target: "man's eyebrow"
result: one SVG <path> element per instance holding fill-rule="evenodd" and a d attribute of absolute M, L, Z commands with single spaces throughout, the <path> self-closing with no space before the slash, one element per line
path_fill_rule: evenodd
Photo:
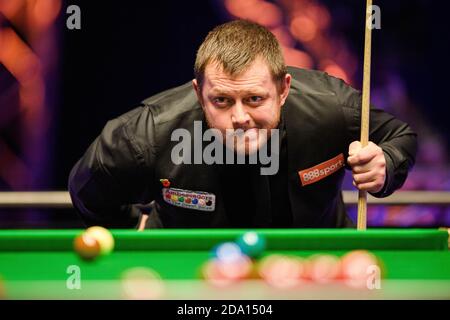
<path fill-rule="evenodd" d="M 266 90 L 259 88 L 250 88 L 248 89 L 235 91 L 231 90 L 214 88 L 209 92 L 209 95 L 221 95 L 219 94 L 228 95 L 232 95 L 236 93 L 245 94 L 251 94 L 266 95 L 268 94 L 267 90 Z"/>

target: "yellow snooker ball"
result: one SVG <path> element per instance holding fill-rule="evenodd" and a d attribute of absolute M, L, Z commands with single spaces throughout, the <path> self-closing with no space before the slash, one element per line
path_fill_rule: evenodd
<path fill-rule="evenodd" d="M 97 240 L 97 241 L 100 245 L 100 251 L 101 255 L 107 255 L 109 254 L 113 251 L 114 247 L 114 239 L 111 233 L 108 229 L 98 226 L 94 226 L 89 228 L 85 231 L 85 235 L 86 234 L 93 238 Z"/>

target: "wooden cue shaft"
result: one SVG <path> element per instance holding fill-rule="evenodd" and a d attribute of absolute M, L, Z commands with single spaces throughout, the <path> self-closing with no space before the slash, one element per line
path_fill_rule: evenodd
<path fill-rule="evenodd" d="M 371 31 L 372 31 L 371 24 L 372 4 L 372 0 L 367 0 L 366 9 L 365 32 L 364 59 L 363 81 L 362 96 L 361 125 L 361 133 L 360 140 L 362 147 L 367 146 L 369 138 L 369 126 L 370 104 L 370 85 L 371 63 L 371 40 L 372 36 Z M 367 226 L 367 192 L 360 190 L 358 194 L 358 207 L 357 230 L 366 230 Z"/>

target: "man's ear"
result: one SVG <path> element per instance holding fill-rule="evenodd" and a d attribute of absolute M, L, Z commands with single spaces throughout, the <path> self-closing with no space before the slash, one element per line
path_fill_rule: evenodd
<path fill-rule="evenodd" d="M 192 82 L 193 87 L 196 93 L 198 99 L 201 105 L 203 105 L 202 101 L 201 90 L 198 83 L 196 79 L 193 79 Z"/>
<path fill-rule="evenodd" d="M 283 85 L 283 89 L 280 95 L 281 106 L 282 104 L 283 106 L 289 94 L 291 83 L 292 77 L 290 74 L 286 74 L 284 80 Z"/>

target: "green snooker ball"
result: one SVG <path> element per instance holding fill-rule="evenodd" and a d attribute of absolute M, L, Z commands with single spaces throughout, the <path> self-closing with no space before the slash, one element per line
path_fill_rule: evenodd
<path fill-rule="evenodd" d="M 257 258 L 261 256 L 264 252 L 266 248 L 266 242 L 265 237 L 261 234 L 253 231 L 245 232 L 245 233 L 237 239 L 236 243 L 240 247 L 242 252 L 246 255 L 252 258 Z"/>

